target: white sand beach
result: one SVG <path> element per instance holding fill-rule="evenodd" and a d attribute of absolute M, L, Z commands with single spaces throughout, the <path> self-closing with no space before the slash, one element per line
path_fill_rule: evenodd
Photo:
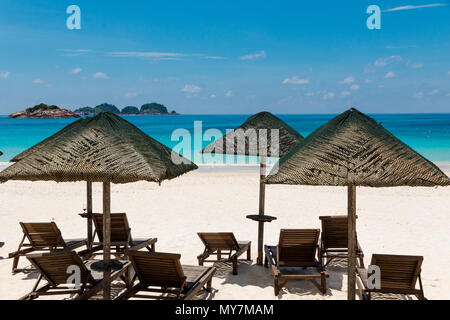
<path fill-rule="evenodd" d="M 269 270 L 255 265 L 257 250 L 257 224 L 244 216 L 257 213 L 259 175 L 257 168 L 217 170 L 203 168 L 160 185 L 143 182 L 112 186 L 112 212 L 127 212 L 133 236 L 157 237 L 156 251 L 181 253 L 183 264 L 197 264 L 196 256 L 202 252 L 203 246 L 196 233 L 200 231 L 233 231 L 239 240 L 252 240 L 252 263 L 240 263 L 238 276 L 231 275 L 231 266 L 221 265 L 213 280 L 214 293 L 207 298 L 221 299 L 346 299 L 346 268 L 339 264 L 329 267 L 328 292 L 322 296 L 310 282 L 301 280 L 291 281 L 277 298 L 273 292 L 273 280 Z M 450 265 L 450 257 L 447 246 L 450 242 L 450 188 L 418 188 L 399 187 L 395 188 L 357 188 L 357 227 L 358 237 L 365 254 L 365 263 L 369 264 L 372 253 L 424 255 L 422 273 L 425 296 L 430 299 L 449 299 L 450 275 L 441 270 Z M 86 233 L 86 221 L 78 216 L 86 202 L 85 183 L 23 182 L 11 181 L 0 185 L 0 240 L 6 244 L 0 250 L 0 299 L 17 299 L 31 290 L 36 278 L 36 273 L 26 273 L 11 274 L 11 260 L 6 258 L 9 252 L 16 250 L 22 236 L 19 222 L 55 221 L 66 238 L 83 237 Z M 346 189 L 339 187 L 322 187 L 271 185 L 266 189 L 266 213 L 278 217 L 276 221 L 265 225 L 265 244 L 277 244 L 280 228 L 320 228 L 318 216 L 327 215 L 346 214 Z M 101 184 L 94 184 L 94 212 L 101 212 Z M 21 259 L 21 266 L 27 265 L 27 259 Z M 448 175 L 450 168 L 444 167 Z"/>

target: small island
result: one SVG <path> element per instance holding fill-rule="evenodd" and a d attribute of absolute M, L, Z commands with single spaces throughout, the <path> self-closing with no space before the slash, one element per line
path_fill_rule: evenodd
<path fill-rule="evenodd" d="M 102 112 L 109 112 L 120 115 L 179 115 L 175 110 L 169 112 L 165 106 L 161 104 L 153 102 L 142 105 L 140 109 L 134 106 L 126 106 L 121 110 L 112 104 L 106 103 L 101 104 L 95 107 L 89 107 L 89 106 L 80 108 L 73 111 L 61 108 L 55 105 L 48 105 L 43 103 L 27 109 L 23 111 L 17 111 L 10 115 L 9 118 L 36 118 L 40 119 L 49 118 L 78 118 L 81 116 L 96 115 Z"/>
<path fill-rule="evenodd" d="M 70 110 L 60 108 L 55 105 L 47 105 L 43 103 L 27 109 L 23 111 L 19 111 L 9 115 L 9 118 L 34 118 L 38 119 L 49 118 L 78 118 L 80 116 Z"/>
<path fill-rule="evenodd" d="M 168 110 L 164 105 L 157 103 L 153 102 L 142 105 L 140 109 L 135 106 L 127 106 L 120 110 L 114 105 L 108 103 L 104 103 L 99 105 L 95 107 L 86 107 L 80 108 L 74 111 L 77 114 L 81 116 L 88 115 L 95 115 L 101 112 L 109 112 L 122 115 L 177 115 L 178 113 L 174 110 L 170 112 Z"/>

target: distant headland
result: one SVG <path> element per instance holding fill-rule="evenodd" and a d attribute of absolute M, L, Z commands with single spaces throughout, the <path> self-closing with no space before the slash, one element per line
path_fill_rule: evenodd
<path fill-rule="evenodd" d="M 101 112 L 109 112 L 121 115 L 178 115 L 177 111 L 168 111 L 167 107 L 161 104 L 153 102 L 142 105 L 140 109 L 134 106 L 129 106 L 125 107 L 121 110 L 114 105 L 108 103 L 104 103 L 94 107 L 85 107 L 77 109 L 73 111 L 61 108 L 55 105 L 49 105 L 42 103 L 22 111 L 15 112 L 8 117 L 11 118 L 79 118 L 80 116 L 95 115 Z"/>

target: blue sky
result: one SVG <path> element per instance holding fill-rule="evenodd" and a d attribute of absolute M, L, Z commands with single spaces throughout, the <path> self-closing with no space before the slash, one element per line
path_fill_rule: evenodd
<path fill-rule="evenodd" d="M 1 0 L 0 8 L 0 114 L 6 114 L 43 102 L 73 109 L 108 102 L 121 107 L 156 101 L 182 113 L 221 114 L 226 113 L 254 113 L 265 109 L 275 113 L 338 113 L 353 105 L 368 113 L 450 112 L 450 3 L 442 0 L 370 1 L 345 1 L 345 6 L 335 1 L 318 1 L 307 4 L 303 1 L 171 1 Z M 68 30 L 66 26 L 66 8 L 73 3 L 81 8 L 81 30 Z M 373 3 L 381 8 L 381 30 L 370 30 L 366 27 L 367 7 Z"/>

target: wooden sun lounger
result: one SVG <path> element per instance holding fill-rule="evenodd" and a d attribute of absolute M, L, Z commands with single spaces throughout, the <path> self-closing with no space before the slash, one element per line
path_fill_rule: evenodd
<path fill-rule="evenodd" d="M 180 264 L 180 259 L 181 255 L 177 254 L 165 253 L 145 252 L 133 250 L 127 250 L 126 254 L 131 262 L 134 270 L 135 274 L 131 282 L 132 287 L 121 294 L 118 299 L 128 299 L 132 297 L 152 299 L 176 299 L 191 300 L 202 288 L 209 292 L 211 289 L 212 277 L 217 269 L 213 267 L 189 266 Z M 162 295 L 139 294 L 141 292 L 164 294 Z M 137 278 L 140 283 L 132 286 Z"/>
<path fill-rule="evenodd" d="M 323 269 L 319 260 L 316 259 L 316 255 L 320 230 L 318 229 L 282 229 L 280 232 L 279 244 L 275 246 L 264 245 L 265 255 L 265 268 L 270 264 L 271 271 L 274 278 L 274 291 L 276 296 L 278 296 L 280 289 L 286 285 L 288 281 L 295 279 L 306 279 L 313 283 L 323 295 L 327 291 L 326 280 L 329 276 Z M 285 267 L 300 267 L 304 269 L 311 267 L 318 271 L 314 274 L 304 274 L 290 272 L 284 271 Z M 320 278 L 320 284 L 315 280 Z"/>
<path fill-rule="evenodd" d="M 13 258 L 12 273 L 23 271 L 26 270 L 17 268 L 20 257 L 35 251 L 42 251 L 51 252 L 57 250 L 64 250 L 71 251 L 82 246 L 87 245 L 87 239 L 64 239 L 60 231 L 54 222 L 38 223 L 26 223 L 20 222 L 24 234 L 17 250 L 9 254 L 8 258 Z M 28 243 L 24 242 L 28 239 Z"/>
<path fill-rule="evenodd" d="M 199 265 L 202 266 L 204 262 L 231 262 L 233 268 L 232 275 L 238 275 L 238 259 L 243 253 L 247 252 L 247 261 L 251 260 L 251 241 L 244 241 L 238 242 L 233 233 L 208 233 L 203 232 L 198 234 L 198 235 L 205 246 L 204 252 L 197 257 Z M 206 260 L 211 255 L 216 255 L 217 259 L 213 260 Z M 222 254 L 227 257 L 222 258 Z"/>
<path fill-rule="evenodd" d="M 157 238 L 132 238 L 131 232 L 126 213 L 111 213 L 111 232 L 110 236 L 111 242 L 111 252 L 118 258 L 123 255 L 124 251 L 130 248 L 137 250 L 144 248 L 146 248 L 150 251 L 155 251 L 155 243 L 157 242 Z M 82 253 L 85 255 L 100 255 L 103 248 L 102 241 L 103 243 L 103 214 L 94 213 L 92 216 L 95 228 L 94 237 L 97 236 L 99 242 L 93 244 L 92 248 Z"/>
<path fill-rule="evenodd" d="M 75 295 L 73 300 L 87 300 L 98 292 L 104 288 L 103 273 L 90 270 L 90 267 L 94 261 L 83 263 L 79 255 L 73 251 L 56 251 L 51 253 L 31 254 L 26 256 L 40 274 L 31 292 L 19 299 L 22 300 L 30 300 L 38 298 L 39 296 L 58 295 L 68 294 Z M 125 274 L 128 270 L 131 264 L 127 261 L 120 270 L 112 272 L 110 277 L 112 282 L 120 277 L 127 285 L 127 279 Z M 69 278 L 72 274 L 69 272 L 74 265 L 80 269 L 80 284 L 79 288 L 75 288 L 74 284 L 67 282 L 71 282 Z M 46 279 L 47 283 L 39 288 L 38 287 L 42 279 Z"/>
<path fill-rule="evenodd" d="M 319 252 L 319 258 L 324 268 L 335 258 L 348 258 L 348 221 L 347 216 L 323 216 L 319 217 L 322 225 L 322 229 Z M 364 268 L 364 255 L 358 240 L 357 242 L 356 255 L 359 261 L 359 267 Z"/>
<path fill-rule="evenodd" d="M 371 300 L 371 293 L 385 293 L 395 294 L 414 295 L 421 300 L 426 300 L 423 289 L 421 278 L 421 267 L 423 260 L 423 256 L 390 255 L 382 254 L 373 254 L 372 256 L 371 265 L 377 265 L 380 269 L 380 289 L 369 288 L 367 270 L 364 268 L 357 268 L 357 285 L 361 295 L 364 300 Z M 419 284 L 419 289 L 416 288 L 417 280 Z"/>

